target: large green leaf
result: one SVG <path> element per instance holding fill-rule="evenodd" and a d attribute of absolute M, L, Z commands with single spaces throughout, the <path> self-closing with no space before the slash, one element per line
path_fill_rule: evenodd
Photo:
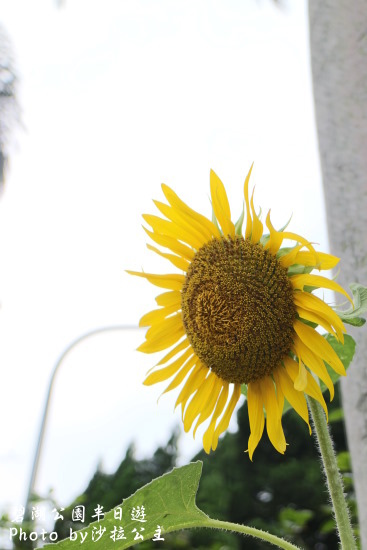
<path fill-rule="evenodd" d="M 232 531 L 261 539 L 286 550 L 300 550 L 296 546 L 289 542 L 276 536 L 256 528 L 212 519 L 196 507 L 195 501 L 203 463 L 199 461 L 182 467 L 173 469 L 170 473 L 164 475 L 141 488 L 133 495 L 123 501 L 121 505 L 112 510 L 86 528 L 79 531 L 72 531 L 71 537 L 52 545 L 47 545 L 43 548 L 51 550 L 57 546 L 57 550 L 65 550 L 79 548 L 83 543 L 83 549 L 122 550 L 129 548 L 145 540 L 164 540 L 164 534 L 187 528 L 207 527 Z M 120 527 L 123 531 L 124 538 L 116 537 Z M 115 540 L 111 535 L 115 534 Z"/>
<path fill-rule="evenodd" d="M 349 310 L 341 311 L 335 311 L 344 322 L 356 326 L 361 326 L 367 321 L 362 317 L 360 315 L 367 312 L 367 287 L 364 286 L 358 283 L 352 283 L 349 285 L 352 291 L 354 307 L 350 306 Z"/>
<path fill-rule="evenodd" d="M 207 515 L 196 507 L 195 500 L 202 469 L 202 462 L 195 462 L 181 468 L 177 468 L 146 485 L 124 501 L 120 506 L 105 514 L 103 519 L 90 524 L 87 528 L 74 532 L 75 540 L 66 539 L 56 544 L 44 546 L 47 548 L 58 548 L 65 550 L 81 546 L 82 537 L 85 538 L 82 548 L 86 550 L 98 548 L 105 550 L 122 550 L 141 542 L 141 539 L 134 540 L 135 536 L 142 535 L 145 540 L 153 539 L 158 527 L 161 526 L 161 538 L 168 532 L 195 526 L 205 525 L 209 519 Z M 123 527 L 125 539 L 117 540 L 110 538 L 115 528 Z M 132 520 L 133 509 L 142 511 L 143 506 L 145 515 L 139 517 L 145 521 Z M 99 542 L 97 533 L 98 529 L 105 530 Z M 115 510 L 118 517 L 120 507 L 122 511 L 122 518 L 115 519 Z"/>

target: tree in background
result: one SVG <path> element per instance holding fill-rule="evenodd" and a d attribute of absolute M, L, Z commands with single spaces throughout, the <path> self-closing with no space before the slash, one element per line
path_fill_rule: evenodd
<path fill-rule="evenodd" d="M 3 27 L 0 24 L 0 191 L 4 183 L 9 152 L 9 147 L 12 133 L 15 126 L 19 120 L 19 106 L 17 100 L 17 80 L 10 41 Z"/>

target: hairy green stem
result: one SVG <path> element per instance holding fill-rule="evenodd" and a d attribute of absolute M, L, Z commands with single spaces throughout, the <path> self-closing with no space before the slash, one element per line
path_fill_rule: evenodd
<path fill-rule="evenodd" d="M 241 525 L 237 523 L 232 523 L 229 521 L 221 521 L 218 519 L 207 518 L 205 522 L 202 521 L 196 525 L 194 523 L 190 523 L 190 525 L 184 525 L 178 528 L 191 529 L 195 527 L 201 528 L 206 527 L 214 529 L 222 529 L 225 531 L 231 531 L 235 533 L 239 533 L 242 535 L 248 535 L 255 538 L 264 540 L 273 544 L 279 548 L 284 548 L 284 550 L 300 550 L 299 546 L 287 541 L 260 529 L 255 529 L 255 527 L 247 527 L 247 525 Z M 176 525 L 172 530 L 173 531 L 177 531 L 178 527 Z M 171 530 L 168 529 L 167 532 Z"/>
<path fill-rule="evenodd" d="M 342 550 L 354 550 L 357 548 L 350 520 L 350 516 L 344 494 L 342 479 L 339 471 L 331 437 L 326 420 L 325 415 L 320 404 L 312 398 L 308 399 L 314 424 L 320 452 L 326 476 L 328 488 L 334 510 L 337 527 Z"/>

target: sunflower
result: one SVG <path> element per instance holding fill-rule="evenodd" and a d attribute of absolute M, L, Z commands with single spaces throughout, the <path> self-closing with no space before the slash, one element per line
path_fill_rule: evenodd
<path fill-rule="evenodd" d="M 162 189 L 168 204 L 153 201 L 164 218 L 153 215 L 142 215 L 151 230 L 144 227 L 151 240 L 170 252 L 165 252 L 149 244 L 148 248 L 172 263 L 181 272 L 161 275 L 128 271 L 167 291 L 156 297 L 158 308 L 141 317 L 140 326 L 147 327 L 146 339 L 138 349 L 146 354 L 170 350 L 148 373 L 144 384 L 149 385 L 171 380 L 163 393 L 181 387 L 175 406 L 181 406 L 184 429 L 189 432 L 196 420 L 193 435 L 203 422 L 208 421 L 202 444 L 206 452 L 216 449 L 219 437 L 228 427 L 230 419 L 241 394 L 241 386 L 247 390 L 250 433 L 248 448 L 250 460 L 263 434 L 265 422 L 269 439 L 277 451 L 284 454 L 286 443 L 281 421 L 285 398 L 311 429 L 305 394 L 317 400 L 327 414 L 327 407 L 315 375 L 324 382 L 333 398 L 334 387 L 325 362 L 340 375 L 345 375 L 345 369 L 338 356 L 328 342 L 314 327 L 319 326 L 342 342 L 345 327 L 333 309 L 311 291 L 317 288 L 331 289 L 350 298 L 338 283 L 322 276 L 311 273 L 313 269 L 326 270 L 334 268 L 340 259 L 326 253 L 316 252 L 312 244 L 302 237 L 285 229 L 277 231 L 272 225 L 269 210 L 265 222 L 269 233 L 263 234 L 263 224 L 254 207 L 254 191 L 249 198 L 249 182 L 252 166 L 244 184 L 245 227 L 242 231 L 244 214 L 235 225 L 231 220 L 230 206 L 223 183 L 214 172 L 209 173 L 213 215 L 213 221 L 191 209 L 164 183 Z M 281 248 L 283 240 L 293 241 L 293 247 Z"/>

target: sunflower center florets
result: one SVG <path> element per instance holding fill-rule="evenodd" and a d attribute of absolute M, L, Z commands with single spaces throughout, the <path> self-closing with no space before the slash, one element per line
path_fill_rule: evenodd
<path fill-rule="evenodd" d="M 202 362 L 224 380 L 235 383 L 247 383 L 271 374 L 292 347 L 293 325 L 296 314 L 293 298 L 293 291 L 287 276 L 287 272 L 273 255 L 264 249 L 262 245 L 253 243 L 241 237 L 229 238 L 212 239 L 199 249 L 190 265 L 182 291 L 182 312 L 184 326 L 189 340 L 195 352 Z"/>

